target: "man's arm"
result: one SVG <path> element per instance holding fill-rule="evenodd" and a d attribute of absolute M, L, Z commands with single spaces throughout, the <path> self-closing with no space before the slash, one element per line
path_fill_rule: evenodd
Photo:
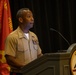
<path fill-rule="evenodd" d="M 15 58 L 15 57 L 9 55 L 5 55 L 5 59 L 6 58 L 8 64 L 17 68 L 20 68 L 24 66 L 24 65 L 18 62 Z"/>

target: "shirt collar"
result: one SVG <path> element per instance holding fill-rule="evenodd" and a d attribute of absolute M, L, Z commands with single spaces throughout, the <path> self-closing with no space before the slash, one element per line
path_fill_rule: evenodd
<path fill-rule="evenodd" d="M 27 37 L 23 32 L 19 26 L 17 29 L 17 30 L 19 38 L 26 38 L 27 40 Z M 29 38 L 31 39 L 35 38 L 34 37 L 31 31 L 29 31 Z"/>
<path fill-rule="evenodd" d="M 25 37 L 26 39 L 26 37 L 20 27 L 17 28 L 17 29 L 19 37 L 20 38 L 21 38 Z"/>

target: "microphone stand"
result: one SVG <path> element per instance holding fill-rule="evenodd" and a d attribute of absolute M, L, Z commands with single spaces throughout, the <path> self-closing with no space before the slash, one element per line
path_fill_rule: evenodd
<path fill-rule="evenodd" d="M 56 32 L 68 43 L 69 47 L 70 45 L 70 44 L 64 36 L 58 31 L 52 28 L 49 29 Z"/>

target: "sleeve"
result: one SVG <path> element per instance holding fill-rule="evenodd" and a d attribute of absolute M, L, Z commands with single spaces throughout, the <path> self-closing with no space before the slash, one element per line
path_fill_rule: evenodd
<path fill-rule="evenodd" d="M 38 52 L 37 54 L 40 55 L 42 54 L 42 50 L 41 49 L 39 45 Z"/>
<path fill-rule="evenodd" d="M 15 57 L 16 53 L 16 41 L 14 37 L 10 36 L 9 35 L 6 39 L 5 44 L 5 55 L 10 55 Z"/>

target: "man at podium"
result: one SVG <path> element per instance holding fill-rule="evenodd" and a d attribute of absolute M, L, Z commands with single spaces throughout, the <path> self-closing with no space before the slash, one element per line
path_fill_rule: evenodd
<path fill-rule="evenodd" d="M 37 37 L 35 33 L 31 32 L 29 29 L 33 27 L 34 22 L 33 13 L 27 8 L 23 8 L 18 11 L 16 16 L 18 21 L 18 28 L 11 33 L 9 35 L 6 39 L 5 46 L 5 55 L 7 62 L 9 65 L 11 69 L 11 71 L 10 75 L 16 74 L 17 75 L 21 75 L 21 68 L 23 67 L 32 61 L 36 59 L 42 55 L 42 51 L 39 45 L 39 42 Z"/>

